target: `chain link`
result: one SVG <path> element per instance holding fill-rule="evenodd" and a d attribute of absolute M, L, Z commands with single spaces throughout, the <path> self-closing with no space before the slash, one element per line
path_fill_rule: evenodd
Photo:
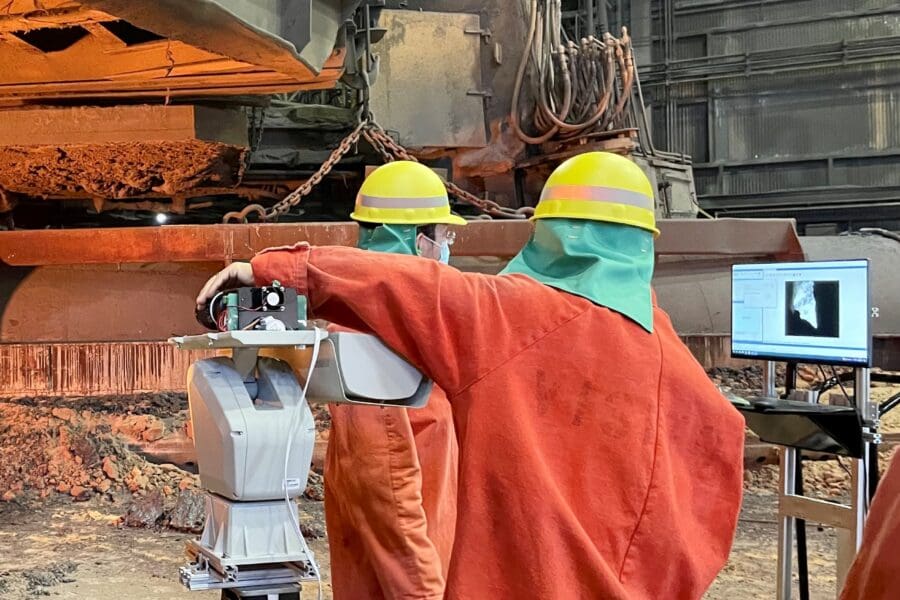
<path fill-rule="evenodd" d="M 481 198 L 461 188 L 450 181 L 444 181 L 448 191 L 462 201 L 474 206 L 486 214 L 506 218 L 524 219 L 533 214 L 533 210 L 530 206 L 518 210 L 504 207 L 490 200 Z M 366 138 L 386 160 L 390 158 L 416 162 L 420 162 L 404 148 L 400 145 L 380 126 L 372 121 L 367 128 L 364 134 Z"/>
<path fill-rule="evenodd" d="M 267 210 L 257 204 L 248 205 L 242 211 L 230 212 L 224 216 L 223 223 L 237 222 L 246 223 L 249 213 L 257 213 L 263 221 L 275 219 L 299 204 L 350 151 L 362 137 L 370 144 L 386 163 L 396 160 L 420 162 L 393 139 L 382 127 L 372 120 L 364 117 L 352 132 L 343 139 L 339 145 L 308 180 L 287 196 Z M 460 200 L 476 207 L 486 215 L 504 218 L 523 219 L 533 214 L 533 208 L 525 207 L 517 210 L 504 207 L 490 200 L 480 198 L 449 181 L 443 181 L 449 192 Z"/>
<path fill-rule="evenodd" d="M 368 121 L 362 120 L 350 134 L 346 136 L 312 176 L 295 190 L 267 210 L 262 211 L 261 220 L 266 221 L 277 218 L 299 204 L 331 171 L 359 140 L 361 134 Z M 223 223 L 229 223 L 233 221 L 246 222 L 246 217 L 249 212 L 259 212 L 256 207 L 260 205 L 250 205 L 240 212 L 229 212 L 223 218 Z"/>

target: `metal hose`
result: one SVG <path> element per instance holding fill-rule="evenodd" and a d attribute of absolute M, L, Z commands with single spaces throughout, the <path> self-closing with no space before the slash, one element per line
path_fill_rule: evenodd
<path fill-rule="evenodd" d="M 528 36 L 518 70 L 513 93 L 510 118 L 511 124 L 516 134 L 520 139 L 529 144 L 539 145 L 551 139 L 559 130 L 554 128 L 537 137 L 529 136 L 521 129 L 519 113 L 519 105 L 521 90 L 533 45 L 537 28 L 538 14 L 538 0 L 531 0 L 531 16 Z"/>
<path fill-rule="evenodd" d="M 537 145 L 555 138 L 563 140 L 623 126 L 631 114 L 627 111 L 636 79 L 631 42 L 625 27 L 620 40 L 605 32 L 602 41 L 590 35 L 577 43 L 567 40 L 561 26 L 561 0 L 530 0 L 530 9 L 523 4 L 523 10 L 530 10 L 528 34 L 516 77 L 509 119 L 517 136 L 526 143 Z M 527 77 L 533 104 L 530 128 L 535 134 L 525 133 L 520 112 L 521 95 Z"/>

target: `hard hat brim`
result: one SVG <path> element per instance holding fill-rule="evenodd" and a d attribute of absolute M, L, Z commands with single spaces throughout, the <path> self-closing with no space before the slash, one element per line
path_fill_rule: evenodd
<path fill-rule="evenodd" d="M 536 214 L 528 219 L 534 221 L 544 219 L 570 219 L 609 223 L 638 228 L 653 233 L 654 238 L 658 238 L 660 234 L 659 229 L 652 225 L 652 227 L 645 223 L 624 219 L 601 219 L 585 216 L 584 214 L 561 211 L 548 214 Z"/>
<path fill-rule="evenodd" d="M 354 211 L 349 217 L 355 221 L 377 224 L 400 225 L 415 225 L 420 226 L 441 224 L 461 226 L 465 226 L 469 223 L 461 217 L 451 214 L 446 216 L 430 218 L 422 220 L 411 221 L 407 219 L 400 219 L 382 218 L 376 219 L 359 215 Z"/>

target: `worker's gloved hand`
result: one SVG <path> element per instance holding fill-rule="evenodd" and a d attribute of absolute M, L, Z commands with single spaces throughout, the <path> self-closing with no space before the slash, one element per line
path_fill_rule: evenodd
<path fill-rule="evenodd" d="M 247 263 L 235 262 L 230 265 L 209 279 L 200 292 L 196 300 L 197 310 L 201 309 L 208 304 L 211 299 L 220 291 L 240 287 L 251 286 L 255 283 L 251 265 Z"/>

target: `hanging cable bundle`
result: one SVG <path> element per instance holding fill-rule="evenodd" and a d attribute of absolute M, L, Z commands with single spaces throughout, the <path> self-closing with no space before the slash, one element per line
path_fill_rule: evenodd
<path fill-rule="evenodd" d="M 591 35 L 576 43 L 566 38 L 561 22 L 561 0 L 530 0 L 528 34 L 516 78 L 510 115 L 513 128 L 520 139 L 530 144 L 539 144 L 552 140 L 565 140 L 623 127 L 628 114 L 627 108 L 635 78 L 631 40 L 626 29 L 622 28 L 622 37 L 618 39 L 606 32 L 600 40 Z M 530 125 L 524 125 L 521 110 L 521 95 L 526 83 L 526 75 L 533 105 Z"/>

